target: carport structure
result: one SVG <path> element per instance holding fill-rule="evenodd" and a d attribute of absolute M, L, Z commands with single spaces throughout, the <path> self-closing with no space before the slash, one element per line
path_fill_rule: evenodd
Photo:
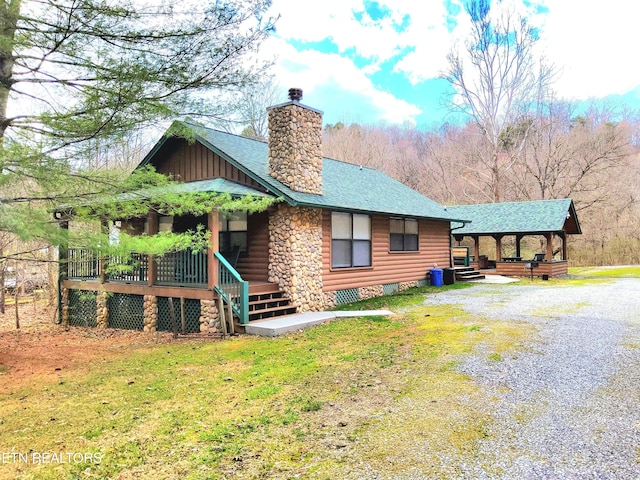
<path fill-rule="evenodd" d="M 472 266 L 478 269 L 495 269 L 495 273 L 503 275 L 520 276 L 529 275 L 532 258 L 521 258 L 521 240 L 526 236 L 544 236 L 546 240 L 546 251 L 536 255 L 538 262 L 534 272 L 538 275 L 547 275 L 551 277 L 568 274 L 567 235 L 582 234 L 573 201 L 569 199 L 550 200 L 464 205 L 449 207 L 448 211 L 458 218 L 470 219 L 471 223 L 459 224 L 452 223 L 452 236 L 459 243 L 466 237 L 471 237 L 474 241 Z M 495 241 L 495 260 L 480 256 L 480 237 L 492 237 Z M 507 236 L 515 236 L 515 255 L 509 257 L 503 256 L 502 248 L 503 240 Z M 554 252 L 553 241 L 557 237 L 562 240 L 561 248 Z M 557 255 L 561 256 L 557 259 L 553 258 Z"/>

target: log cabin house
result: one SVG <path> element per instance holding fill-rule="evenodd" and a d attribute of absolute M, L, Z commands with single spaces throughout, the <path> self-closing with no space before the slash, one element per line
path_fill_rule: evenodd
<path fill-rule="evenodd" d="M 123 219 L 121 224 L 151 234 L 167 229 L 180 232 L 201 224 L 212 232 L 208 253 L 178 252 L 155 258 L 138 257 L 134 271 L 119 275 L 105 275 L 103 260 L 71 247 L 60 255 L 68 260 L 61 274 L 61 316 L 63 323 L 154 331 L 175 329 L 178 324 L 183 332 L 225 332 L 255 320 L 288 313 L 329 309 L 339 304 L 385 294 L 424 283 L 433 265 L 450 266 L 450 222 L 465 220 L 450 213 L 444 207 L 377 170 L 322 157 L 322 112 L 301 104 L 301 90 L 291 89 L 289 102 L 269 108 L 269 143 L 265 143 L 192 124 L 195 142 L 165 134 L 140 165 L 153 165 L 158 172 L 175 175 L 191 191 L 221 192 L 236 195 L 274 196 L 282 200 L 264 212 L 248 215 L 240 211 L 226 216 L 214 211 L 200 219 L 192 216 L 166 217 L 151 213 L 144 218 Z M 222 312 L 231 312 L 232 322 L 221 322 Z"/>

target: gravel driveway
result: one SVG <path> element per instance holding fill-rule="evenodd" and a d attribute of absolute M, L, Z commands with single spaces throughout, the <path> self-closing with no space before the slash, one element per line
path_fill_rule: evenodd
<path fill-rule="evenodd" d="M 474 378 L 495 401 L 486 404 L 494 419 L 486 438 L 479 443 L 475 458 L 443 458 L 442 462 L 454 462 L 463 479 L 640 479 L 640 279 L 617 279 L 602 283 L 562 287 L 526 285 L 524 280 L 518 285 L 479 285 L 471 289 L 453 290 L 430 297 L 427 304 L 454 303 L 480 315 L 525 322 L 532 325 L 537 332 L 523 348 L 509 354 L 499 361 L 492 361 L 481 350 L 462 365 L 461 370 Z"/>

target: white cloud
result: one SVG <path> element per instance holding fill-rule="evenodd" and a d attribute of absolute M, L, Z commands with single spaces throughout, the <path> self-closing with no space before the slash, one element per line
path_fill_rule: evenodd
<path fill-rule="evenodd" d="M 291 87 L 303 88 L 304 94 L 303 103 L 322 110 L 334 116 L 338 114 L 350 117 L 367 114 L 366 120 L 373 123 L 383 120 L 394 123 L 401 123 L 414 120 L 421 112 L 420 108 L 375 87 L 366 74 L 349 59 L 336 54 L 327 54 L 313 50 L 299 52 L 281 39 L 273 38 L 265 43 L 263 51 L 268 54 L 272 52 L 280 55 L 273 70 L 277 81 L 284 89 Z M 364 96 L 369 104 L 369 112 L 362 112 Z M 333 103 L 335 98 L 341 98 L 340 104 Z M 334 98 L 326 96 L 333 89 Z M 314 98 L 313 104 L 309 99 Z"/>
<path fill-rule="evenodd" d="M 606 2 L 554 0 L 547 0 L 549 11 L 544 27 L 542 42 L 546 55 L 562 71 L 555 88 L 562 97 L 580 99 L 626 93 L 640 86 L 640 65 L 633 54 L 637 43 L 637 21 L 640 16 L 640 4 L 624 0 L 610 0 Z"/>
<path fill-rule="evenodd" d="M 446 67 L 446 56 L 455 42 L 461 42 L 469 27 L 469 21 L 463 7 L 463 0 L 448 0 L 461 11 L 454 29 L 450 32 L 444 0 L 377 0 L 390 15 L 376 21 L 365 16 L 360 23 L 353 12 L 364 12 L 363 0 L 328 0 L 301 4 L 299 0 L 274 0 L 272 12 L 281 13 L 276 35 L 265 44 L 265 52 L 278 52 L 279 59 L 274 73 L 283 87 L 298 86 L 305 90 L 305 96 L 323 93 L 322 102 L 326 104 L 325 110 L 340 108 L 346 114 L 359 114 L 347 110 L 357 103 L 359 110 L 368 101 L 375 118 L 366 121 L 376 121 L 383 118 L 390 122 L 412 120 L 420 114 L 419 99 L 409 99 L 406 92 L 388 90 L 392 85 L 374 85 L 372 78 L 380 79 L 387 70 L 403 75 L 413 84 L 437 77 Z M 592 0 L 530 0 L 532 10 L 542 5 L 549 11 L 529 18 L 533 25 L 542 27 L 540 50 L 562 71 L 555 86 L 560 97 L 574 99 L 620 94 L 640 89 L 640 63 L 636 62 L 632 53 L 636 40 L 637 19 L 640 15 L 640 5 L 626 0 L 608 0 L 605 4 Z M 321 42 L 328 39 L 335 45 L 338 53 L 325 53 L 310 48 L 300 53 L 287 42 L 296 41 L 304 43 Z M 503 0 L 502 5 L 510 5 L 519 10 L 523 8 L 521 0 Z M 402 24 L 406 14 L 410 16 L 410 24 L 400 32 L 396 26 Z M 334 100 L 323 96 L 334 91 Z M 401 58 L 398 54 L 412 50 Z M 337 97 L 342 103 L 334 103 Z"/>

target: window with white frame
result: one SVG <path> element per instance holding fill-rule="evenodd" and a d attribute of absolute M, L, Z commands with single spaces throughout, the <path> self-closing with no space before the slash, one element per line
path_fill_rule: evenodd
<path fill-rule="evenodd" d="M 414 219 L 400 218 L 391 217 L 390 220 L 390 251 L 418 251 L 418 220 Z"/>
<path fill-rule="evenodd" d="M 371 217 L 368 215 L 337 212 L 332 212 L 332 262 L 331 264 L 333 268 L 364 267 L 372 266 L 371 255 Z"/>

